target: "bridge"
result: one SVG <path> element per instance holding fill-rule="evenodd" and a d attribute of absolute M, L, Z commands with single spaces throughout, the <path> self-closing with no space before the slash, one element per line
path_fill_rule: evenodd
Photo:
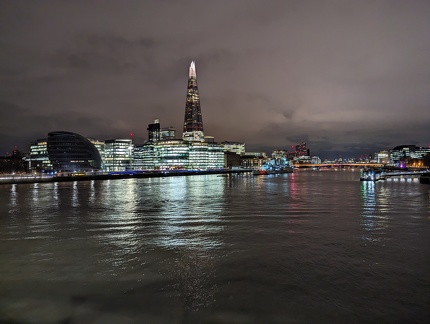
<path fill-rule="evenodd" d="M 308 163 L 304 163 L 302 164 L 294 164 L 295 169 L 296 168 L 379 168 L 384 166 L 383 164 L 377 163 L 326 163 L 314 164 Z"/>

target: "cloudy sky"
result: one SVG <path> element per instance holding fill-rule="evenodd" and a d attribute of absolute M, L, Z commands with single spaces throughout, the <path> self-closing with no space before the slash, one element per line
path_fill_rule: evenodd
<path fill-rule="evenodd" d="M 34 1 L 4 0 L 0 4 L 0 156 L 16 147 L 27 152 L 30 142 L 47 136 L 49 131 L 64 130 L 99 139 L 126 138 L 133 133 L 135 143 L 143 143 L 147 136 L 147 124 L 159 117 L 162 127 L 173 126 L 182 134 L 188 70 L 191 60 L 195 60 L 202 107 L 205 134 L 214 136 L 216 141 L 244 141 L 248 151 L 288 148 L 305 139 L 312 154 L 328 157 L 355 155 L 393 147 L 402 144 L 430 146 L 430 0 L 370 1 L 348 0 L 282 1 L 223 0 L 171 1 L 165 0 L 143 1 Z"/>

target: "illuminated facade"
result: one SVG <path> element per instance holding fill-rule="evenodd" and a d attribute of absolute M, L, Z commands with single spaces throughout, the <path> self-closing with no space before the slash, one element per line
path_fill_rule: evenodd
<path fill-rule="evenodd" d="M 245 152 L 244 154 L 240 156 L 241 164 L 242 167 L 247 168 L 261 168 L 262 166 L 268 159 L 265 153 L 263 152 Z"/>
<path fill-rule="evenodd" d="M 310 156 L 310 152 L 306 145 L 306 141 L 305 143 L 304 141 L 299 144 L 295 146 L 295 157 Z"/>
<path fill-rule="evenodd" d="M 199 92 L 197 83 L 195 63 L 196 62 L 192 61 L 189 70 L 189 74 L 187 91 L 185 111 L 184 125 L 183 132 L 183 139 L 189 141 L 204 141 L 203 124 L 201 109 Z"/>
<path fill-rule="evenodd" d="M 134 147 L 133 152 L 132 170 L 151 170 L 155 169 L 155 163 L 154 142 L 149 141 L 142 145 L 138 145 Z"/>
<path fill-rule="evenodd" d="M 185 142 L 182 140 L 177 139 L 177 140 L 160 141 L 154 145 L 155 167 L 158 169 L 189 169 L 189 143 Z"/>
<path fill-rule="evenodd" d="M 102 168 L 102 160 L 98 150 L 87 138 L 75 133 L 62 131 L 48 133 L 47 148 L 48 156 L 54 171 L 65 171 L 69 172 L 98 170 Z"/>
<path fill-rule="evenodd" d="M 224 168 L 224 151 L 222 147 L 215 143 L 210 143 L 194 141 L 186 141 L 179 139 L 161 140 L 155 143 L 149 141 L 140 146 L 136 146 L 133 152 L 133 156 L 132 169 L 137 170 L 196 170 L 219 169 Z"/>
<path fill-rule="evenodd" d="M 159 119 L 155 119 L 153 123 L 148 125 L 147 132 L 148 130 L 148 141 L 155 142 L 159 141 L 160 139 L 160 124 Z"/>
<path fill-rule="evenodd" d="M 105 152 L 104 169 L 107 171 L 123 171 L 128 170 L 132 168 L 133 144 L 131 139 L 112 139 L 105 141 Z"/>
<path fill-rule="evenodd" d="M 225 152 L 233 152 L 237 154 L 241 155 L 245 153 L 245 144 L 240 142 L 232 142 L 224 141 L 226 142 L 222 142 L 221 145 L 224 149 Z"/>
<path fill-rule="evenodd" d="M 397 146 L 391 150 L 390 155 L 390 163 L 394 164 L 398 164 L 406 161 L 410 159 L 421 159 L 430 152 L 430 148 L 420 147 L 418 147 L 414 145 L 399 145 L 401 146 Z"/>
<path fill-rule="evenodd" d="M 52 170 L 52 165 L 50 161 L 48 156 L 47 143 L 47 139 L 39 139 L 30 145 L 29 159 L 28 157 L 29 166 L 28 164 L 29 170 L 37 171 L 48 170 Z"/>
<path fill-rule="evenodd" d="M 165 128 L 161 128 L 160 131 L 160 140 L 170 140 L 175 139 L 176 135 L 176 129 L 173 127 L 167 127 Z"/>
<path fill-rule="evenodd" d="M 375 162 L 383 164 L 388 164 L 390 161 L 390 155 L 388 151 L 384 150 L 385 151 L 382 151 L 375 153 Z"/>
<path fill-rule="evenodd" d="M 106 142 L 91 138 L 88 138 L 89 141 L 95 146 L 99 153 L 102 160 L 102 169 L 104 169 L 104 157 L 105 147 L 105 143 Z"/>

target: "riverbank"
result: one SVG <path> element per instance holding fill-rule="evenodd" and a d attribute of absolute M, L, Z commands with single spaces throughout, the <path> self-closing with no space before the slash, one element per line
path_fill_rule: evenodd
<path fill-rule="evenodd" d="M 8 175 L 0 176 L 0 184 L 14 184 L 31 183 L 54 182 L 84 181 L 95 180 L 108 180 L 136 178 L 166 177 L 179 176 L 205 175 L 210 174 L 238 174 L 253 171 L 249 169 L 231 170 L 226 170 L 177 170 L 155 171 L 140 171 L 120 172 L 116 172 L 93 174 L 78 174 L 60 175 L 30 174 Z"/>

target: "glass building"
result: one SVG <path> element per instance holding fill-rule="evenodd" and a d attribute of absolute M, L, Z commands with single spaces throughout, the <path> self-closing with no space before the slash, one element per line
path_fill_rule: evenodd
<path fill-rule="evenodd" d="M 76 133 L 61 131 L 51 132 L 48 134 L 47 147 L 47 151 L 49 159 L 52 164 L 52 169 L 56 171 L 64 171 L 69 172 L 98 170 L 102 168 L 102 161 L 98 149 L 86 138 Z"/>
<path fill-rule="evenodd" d="M 36 171 L 48 170 L 52 170 L 52 165 L 50 161 L 48 156 L 47 143 L 47 139 L 38 139 L 30 145 L 30 149 L 28 161 L 28 166 L 29 170 Z"/>
<path fill-rule="evenodd" d="M 408 159 L 422 159 L 426 154 L 430 153 L 430 148 L 420 147 L 418 147 L 414 145 L 399 145 L 401 146 L 397 146 L 391 150 L 390 155 L 390 163 L 394 164 L 398 164 L 402 162 L 404 162 Z"/>
<path fill-rule="evenodd" d="M 200 101 L 199 91 L 197 83 L 195 63 L 196 62 L 192 61 L 189 70 L 189 74 L 187 91 L 185 111 L 183 134 L 183 139 L 190 141 L 204 141 L 203 124 Z"/>
<path fill-rule="evenodd" d="M 155 169 L 189 169 L 189 159 L 190 155 L 189 150 L 189 143 L 178 139 L 174 140 L 160 141 L 154 145 L 154 149 Z"/>
<path fill-rule="evenodd" d="M 162 170 L 196 170 L 219 169 L 224 167 L 224 151 L 222 147 L 216 143 L 196 142 L 186 141 L 179 139 L 160 141 L 154 143 L 149 141 L 143 145 L 136 146 L 133 152 L 133 159 L 132 166 L 133 170 L 151 170 L 155 169 Z"/>
<path fill-rule="evenodd" d="M 153 123 L 148 125 L 147 129 L 148 133 L 148 141 L 156 142 L 160 140 L 160 124 L 159 119 L 155 119 Z"/>
<path fill-rule="evenodd" d="M 123 171 L 127 170 L 132 169 L 133 144 L 131 139 L 112 139 L 105 141 L 105 152 L 104 169 L 107 171 Z"/>
<path fill-rule="evenodd" d="M 136 145 L 133 150 L 133 154 L 132 167 L 133 170 L 151 170 L 155 169 L 155 162 L 154 143 L 149 141 L 142 145 Z"/>

